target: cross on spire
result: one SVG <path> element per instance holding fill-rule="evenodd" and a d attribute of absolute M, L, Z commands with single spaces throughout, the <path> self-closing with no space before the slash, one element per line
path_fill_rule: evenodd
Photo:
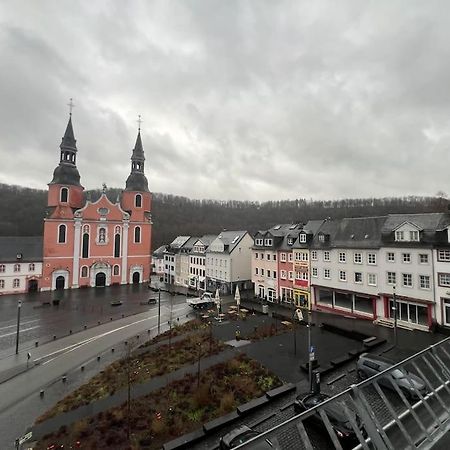
<path fill-rule="evenodd" d="M 73 102 L 73 98 L 70 98 L 70 100 L 68 104 L 67 104 L 69 107 L 69 115 L 72 116 L 72 111 L 75 106 Z"/>
<path fill-rule="evenodd" d="M 141 125 L 143 121 L 141 118 L 141 115 L 138 115 L 138 121 L 137 119 L 138 127 L 138 131 L 140 131 L 141 127 Z"/>

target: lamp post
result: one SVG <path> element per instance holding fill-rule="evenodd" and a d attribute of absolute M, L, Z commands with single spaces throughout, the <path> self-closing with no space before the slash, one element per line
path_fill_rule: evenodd
<path fill-rule="evenodd" d="M 18 303 L 17 316 L 17 321 L 16 340 L 16 349 L 15 353 L 16 355 L 18 354 L 19 342 L 19 333 L 20 323 L 21 307 L 22 303 L 19 299 Z"/>
<path fill-rule="evenodd" d="M 161 278 L 163 277 L 160 277 L 160 280 L 158 292 L 158 335 L 160 334 L 160 330 L 161 312 Z"/>
<path fill-rule="evenodd" d="M 198 361 L 197 378 L 197 388 L 199 388 L 200 380 L 200 369 L 201 351 L 201 342 L 199 342 L 197 343 L 198 347 Z"/>
<path fill-rule="evenodd" d="M 394 285 L 393 290 L 393 308 L 392 308 L 394 315 L 394 347 L 396 347 L 398 338 L 397 331 L 398 308 L 398 307 L 396 295 L 396 290 Z"/>
<path fill-rule="evenodd" d="M 314 349 L 312 346 L 311 341 L 311 312 L 308 308 L 308 322 L 307 326 L 308 332 L 308 360 L 309 358 L 308 365 L 308 377 L 309 381 L 310 391 L 312 391 L 312 370 L 313 362 L 315 358 Z"/>

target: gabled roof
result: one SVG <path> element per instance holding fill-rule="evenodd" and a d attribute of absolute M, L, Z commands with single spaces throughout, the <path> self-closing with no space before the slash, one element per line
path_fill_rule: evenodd
<path fill-rule="evenodd" d="M 231 253 L 237 246 L 243 238 L 248 232 L 244 230 L 237 231 L 224 231 L 219 234 L 215 239 L 220 239 L 224 246 L 227 253 Z"/>
<path fill-rule="evenodd" d="M 198 239 L 205 245 L 206 249 L 211 243 L 217 236 L 218 235 L 208 234 L 210 235 L 205 235 Z"/>
<path fill-rule="evenodd" d="M 367 248 L 376 248 L 382 246 L 381 236 L 382 234 L 382 229 L 387 219 L 387 216 L 377 216 L 379 217 L 345 218 L 340 220 L 334 234 L 331 244 L 332 247 Z"/>
<path fill-rule="evenodd" d="M 189 237 L 189 238 L 181 247 L 181 249 L 186 250 L 192 250 L 192 249 L 194 245 L 198 240 L 200 238 L 196 237 L 192 236 L 193 237 Z"/>
<path fill-rule="evenodd" d="M 27 237 L 17 236 L 13 236 L 11 237 L 0 237 L 0 261 L 4 263 L 7 262 L 41 262 L 43 259 L 43 237 L 39 236 Z M 17 255 L 21 254 L 21 258 L 17 260 Z"/>
<path fill-rule="evenodd" d="M 178 249 L 182 247 L 190 238 L 190 236 L 177 236 L 169 245 L 170 248 L 173 249 Z"/>
<path fill-rule="evenodd" d="M 153 252 L 153 255 L 156 256 L 162 256 L 164 253 L 166 249 L 166 247 L 167 246 L 163 245 L 161 246 Z"/>

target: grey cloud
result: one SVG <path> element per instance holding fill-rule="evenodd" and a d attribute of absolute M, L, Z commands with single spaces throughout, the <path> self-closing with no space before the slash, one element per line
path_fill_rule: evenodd
<path fill-rule="evenodd" d="M 265 200 L 300 197 L 327 198 L 421 194 L 434 194 L 439 190 L 448 191 L 446 184 L 450 142 L 449 61 L 449 22 L 445 2 L 333 2 L 192 0 L 185 2 L 162 1 L 100 2 L 65 4 L 51 0 L 34 3 L 20 0 L 0 6 L 0 59 L 8 64 L 0 73 L 0 155 L 0 181 L 44 188 L 58 160 L 58 146 L 67 121 L 67 98 L 75 97 L 74 128 L 79 147 L 78 164 L 83 184 L 88 188 L 99 187 L 104 180 L 109 186 L 123 186 L 130 169 L 129 160 L 137 133 L 136 116 L 143 115 L 142 135 L 146 157 L 146 169 L 151 190 L 201 198 Z"/>

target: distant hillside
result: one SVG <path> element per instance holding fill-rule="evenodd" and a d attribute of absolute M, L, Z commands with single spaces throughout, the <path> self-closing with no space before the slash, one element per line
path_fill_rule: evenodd
<path fill-rule="evenodd" d="M 448 210 L 448 202 L 443 193 L 433 197 L 408 196 L 396 198 L 350 199 L 327 201 L 317 201 L 302 199 L 264 202 L 197 200 L 166 194 L 154 193 L 152 213 L 154 225 L 153 230 L 153 248 L 172 241 L 178 234 L 202 236 L 200 235 L 219 232 L 223 229 L 245 229 L 253 233 L 259 229 L 266 229 L 278 223 L 305 222 L 311 219 L 370 216 L 398 213 L 442 212 Z M 0 184 L 0 235 L 42 235 L 42 220 L 45 214 L 47 191 Z M 115 202 L 122 190 L 113 188 L 107 191 L 108 197 Z M 86 197 L 94 200 L 98 198 L 101 190 L 86 191 Z"/>

